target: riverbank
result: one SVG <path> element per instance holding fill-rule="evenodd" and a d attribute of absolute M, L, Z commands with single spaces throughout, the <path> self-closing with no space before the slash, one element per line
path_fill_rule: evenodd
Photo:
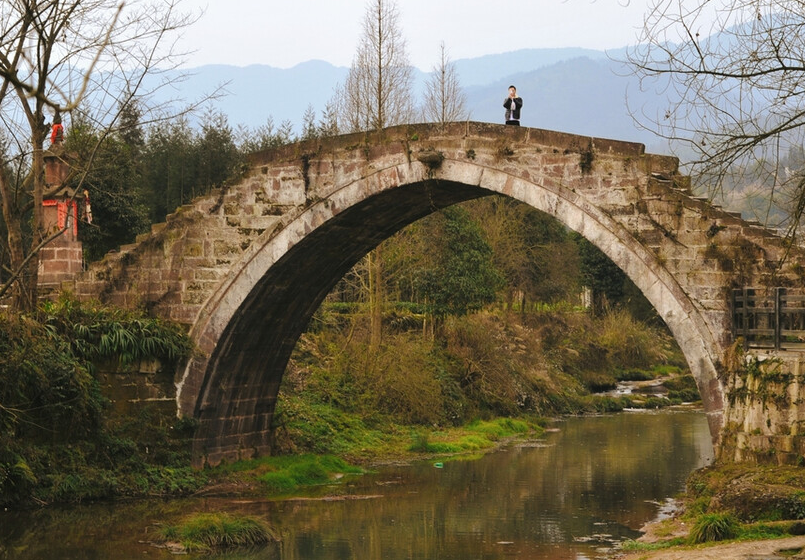
<path fill-rule="evenodd" d="M 261 494 L 198 495 L 168 500 L 108 502 L 0 513 L 0 551 L 5 545 L 9 560 L 35 560 L 48 557 L 113 559 L 147 558 L 170 559 L 167 552 L 148 545 L 164 525 L 177 525 L 193 514 L 212 513 L 257 517 L 267 522 L 281 539 L 281 554 L 270 550 L 234 555 L 245 560 L 276 557 L 318 560 L 341 558 L 400 560 L 413 557 L 452 560 L 522 556 L 542 560 L 579 557 L 594 558 L 598 547 L 639 536 L 634 529 L 654 516 L 657 502 L 676 493 L 691 470 L 703 464 L 701 454 L 709 437 L 706 420 L 700 412 L 667 410 L 562 418 L 539 438 L 508 442 L 478 456 L 474 454 L 391 465 L 355 475 L 348 474 L 284 496 L 266 493 L 259 482 Z M 610 535 L 603 544 L 597 536 Z"/>
<path fill-rule="evenodd" d="M 610 557 L 619 560 L 770 560 L 788 558 L 805 558 L 805 536 L 794 536 L 785 538 L 746 542 L 736 542 L 718 545 L 714 544 L 702 545 L 695 547 L 676 547 L 672 549 L 626 553 L 619 553 Z"/>
<path fill-rule="evenodd" d="M 643 534 L 637 541 L 626 543 L 624 551 L 612 557 L 627 560 L 726 559 L 805 558 L 805 477 L 802 467 L 738 464 L 725 464 L 706 467 L 693 472 L 688 478 L 686 493 L 678 502 L 679 507 L 672 516 L 646 525 L 642 528 Z"/>

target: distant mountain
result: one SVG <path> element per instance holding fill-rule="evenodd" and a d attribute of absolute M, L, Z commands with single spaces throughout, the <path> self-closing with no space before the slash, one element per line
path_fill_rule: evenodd
<path fill-rule="evenodd" d="M 459 59 L 454 62 L 463 86 L 467 87 L 490 84 L 497 82 L 503 77 L 527 72 L 568 60 L 582 57 L 586 57 L 594 60 L 607 58 L 607 54 L 601 51 L 579 48 L 560 48 L 558 49 L 525 49 L 506 53 L 487 55 L 470 59 Z"/>
<path fill-rule="evenodd" d="M 515 84 L 524 99 L 522 125 L 588 135 L 643 142 L 650 146 L 657 141 L 653 135 L 636 127 L 626 107 L 626 95 L 628 90 L 631 105 L 654 114 L 663 102 L 657 95 L 638 91 L 636 81 L 622 64 L 614 61 L 612 53 L 578 48 L 562 49 L 531 49 L 454 61 L 466 94 L 472 120 L 503 123 L 503 102 L 508 84 Z M 223 86 L 226 94 L 211 102 L 210 107 L 226 115 L 234 128 L 240 125 L 256 128 L 272 118 L 276 126 L 288 119 L 299 132 L 304 111 L 310 106 L 320 115 L 335 88 L 347 76 L 348 68 L 334 66 L 321 60 L 311 60 L 286 70 L 260 65 L 242 67 L 223 65 L 202 66 L 188 71 L 190 75 L 183 81 L 178 81 L 172 94 L 192 101 Z M 414 93 L 419 99 L 428 74 L 415 69 L 416 86 Z"/>
<path fill-rule="evenodd" d="M 328 100 L 332 97 L 335 86 L 344 80 L 348 70 L 320 60 L 310 60 L 286 70 L 264 65 L 253 65 L 242 67 L 227 65 L 207 65 L 187 70 L 186 77 L 177 88 L 182 98 L 189 100 L 199 99 L 221 87 L 222 95 L 209 103 L 210 107 L 225 114 L 233 126 L 242 125 L 255 128 L 265 123 L 270 116 L 277 127 L 283 120 L 291 120 L 299 129 L 304 112 L 310 104 L 319 114 Z"/>
<path fill-rule="evenodd" d="M 639 128 L 630 114 L 630 110 L 654 116 L 663 105 L 663 99 L 656 94 L 639 91 L 636 81 L 622 64 L 605 58 L 592 59 L 584 57 L 564 61 L 532 71 L 508 76 L 490 85 L 465 88 L 472 120 L 503 123 L 504 111 L 502 105 L 506 95 L 506 89 L 510 83 L 516 86 L 524 101 L 521 125 L 585 135 L 639 142 L 652 146 L 661 142 L 653 134 Z"/>

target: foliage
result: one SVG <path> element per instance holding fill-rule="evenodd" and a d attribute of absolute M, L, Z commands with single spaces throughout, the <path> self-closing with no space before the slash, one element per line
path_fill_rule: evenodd
<path fill-rule="evenodd" d="M 672 350 L 667 337 L 662 337 L 659 330 L 650 328 L 635 319 L 626 310 L 616 310 L 606 313 L 602 318 L 601 329 L 598 339 L 611 361 L 624 368 L 630 368 L 649 367 L 654 364 L 666 362 L 671 356 Z"/>
<path fill-rule="evenodd" d="M 454 452 L 461 449 L 455 437 L 446 442 L 422 428 L 440 430 L 490 418 L 594 412 L 616 412 L 628 407 L 662 407 L 671 405 L 670 399 L 636 395 L 617 397 L 589 395 L 583 383 L 618 370 L 625 355 L 648 370 L 655 365 L 652 360 L 683 362 L 680 351 L 672 346 L 669 335 L 620 315 L 629 343 L 644 345 L 625 354 L 616 348 L 611 330 L 617 321 L 610 317 L 593 317 L 575 310 L 517 314 L 486 312 L 446 317 L 437 337 L 422 336 L 421 322 L 400 323 L 375 353 L 368 349 L 368 319 L 362 305 L 323 304 L 314 321 L 315 327 L 303 334 L 294 352 L 280 392 L 275 416 L 277 437 L 284 452 L 335 453 L 359 460 L 392 454 L 406 434 L 402 426 L 413 426 L 418 436 L 404 447 L 432 452 Z M 477 432 L 463 444 L 477 447 L 479 435 L 491 443 L 496 436 Z M 678 367 L 662 364 L 665 372 L 677 371 Z M 602 340 L 614 346 L 612 352 L 605 349 Z M 643 336 L 635 334 L 640 328 L 647 330 Z"/>
<path fill-rule="evenodd" d="M 166 215 L 182 204 L 186 204 L 196 197 L 209 193 L 212 188 L 222 186 L 226 180 L 238 175 L 245 153 L 236 146 L 235 134 L 224 115 L 209 111 L 202 117 L 200 130 L 193 128 L 184 118 L 155 124 L 147 132 L 143 157 L 145 166 L 141 188 L 149 202 L 150 216 L 152 222 L 164 221 Z M 255 144 L 259 144 L 259 139 L 254 139 Z"/>
<path fill-rule="evenodd" d="M 79 233 L 83 246 L 85 259 L 91 261 L 99 259 L 106 253 L 124 243 L 133 242 L 137 234 L 144 233 L 150 226 L 148 203 L 143 185 L 147 163 L 144 158 L 144 134 L 140 124 L 141 112 L 135 101 L 120 108 L 121 127 L 109 133 L 93 125 L 88 115 L 78 112 L 73 115 L 70 131 L 65 140 L 65 150 L 72 154 L 70 164 L 74 172 L 67 185 L 81 191 L 86 190 L 90 200 L 93 223 L 82 223 L 79 227 Z"/>
<path fill-rule="evenodd" d="M 186 334 L 178 325 L 158 319 L 147 318 L 142 313 L 92 304 L 80 303 L 66 295 L 62 295 L 57 302 L 46 301 L 42 303 L 43 323 L 51 334 L 66 343 L 67 349 L 77 358 L 90 362 L 117 357 L 123 367 L 139 359 L 155 358 L 174 364 L 179 360 L 189 357 L 192 351 L 192 343 Z"/>
<path fill-rule="evenodd" d="M 705 514 L 699 517 L 690 531 L 689 540 L 692 544 L 732 539 L 738 537 L 741 531 L 741 526 L 733 514 L 714 513 L 712 514 Z"/>
<path fill-rule="evenodd" d="M 69 352 L 65 341 L 52 338 L 46 327 L 24 316 L 0 314 L 0 352 L 3 356 L 0 366 L 0 448 L 5 450 L 16 438 L 30 438 L 34 440 L 59 440 L 85 436 L 98 430 L 103 403 L 97 382 L 79 360 Z M 18 458 L 9 461 L 21 465 Z"/>
<path fill-rule="evenodd" d="M 198 513 L 186 517 L 180 524 L 167 526 L 160 531 L 162 542 L 178 542 L 184 547 L 185 551 L 196 552 L 210 552 L 215 550 L 264 545 L 270 542 L 278 540 L 269 526 L 263 520 L 249 516 L 233 515 L 222 513 Z"/>
<path fill-rule="evenodd" d="M 497 290 L 502 284 L 502 278 L 493 265 L 491 247 L 486 243 L 481 229 L 464 208 L 455 206 L 442 210 L 441 237 L 443 241 L 438 250 L 434 267 L 423 272 L 418 282 L 420 295 L 430 306 L 434 314 L 439 316 L 452 315 L 462 315 L 470 311 L 481 309 L 484 305 L 495 301 Z"/>
<path fill-rule="evenodd" d="M 43 503 L 105 498 L 124 495 L 175 495 L 194 491 L 204 482 L 204 475 L 189 468 L 188 436 L 192 435 L 192 424 L 175 418 L 167 424 L 164 418 L 146 406 L 138 416 L 112 424 L 105 415 L 106 400 L 101 393 L 98 381 L 92 374 L 90 362 L 119 357 L 123 363 L 142 358 L 176 360 L 189 355 L 191 347 L 188 337 L 175 326 L 134 313 L 77 303 L 66 297 L 56 302 L 43 303 L 40 322 L 22 315 L 0 314 L 0 352 L 5 357 L 0 363 L 0 505 L 36 502 Z"/>

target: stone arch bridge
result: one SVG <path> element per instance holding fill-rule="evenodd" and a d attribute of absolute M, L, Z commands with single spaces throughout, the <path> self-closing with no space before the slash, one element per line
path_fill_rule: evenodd
<path fill-rule="evenodd" d="M 372 248 L 411 222 L 449 205 L 495 193 L 512 197 L 552 216 L 596 245 L 631 278 L 664 319 L 684 353 L 701 392 L 714 443 L 720 440 L 727 404 L 723 360 L 730 343 L 729 287 L 765 282 L 778 268 L 787 248 L 779 236 L 690 194 L 688 178 L 679 175 L 676 158 L 645 154 L 644 145 L 541 130 L 469 122 L 444 125 L 416 125 L 304 142 L 253 155 L 249 171 L 240 181 L 182 207 L 132 244 L 94 264 L 74 285 L 77 295 L 130 307 L 145 306 L 155 314 L 187 325 L 200 353 L 175 374 L 178 413 L 199 419 L 193 452 L 198 465 L 249 456 L 270 451 L 270 425 L 280 381 L 293 347 L 314 312 L 338 280 Z"/>

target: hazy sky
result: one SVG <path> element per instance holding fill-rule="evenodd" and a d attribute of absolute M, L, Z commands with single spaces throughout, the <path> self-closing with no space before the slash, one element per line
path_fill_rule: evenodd
<path fill-rule="evenodd" d="M 598 49 L 617 48 L 635 43 L 649 0 L 397 0 L 401 25 L 411 63 L 422 70 L 429 71 L 437 60 L 440 42 L 444 40 L 452 60 L 511 51 L 524 48 L 581 47 Z M 206 9 L 200 20 L 185 32 L 181 48 L 197 51 L 188 57 L 187 66 L 222 63 L 243 66 L 259 63 L 286 69 L 306 60 L 319 59 L 341 66 L 349 66 L 356 48 L 366 7 L 366 0 L 184 0 L 181 6 L 193 10 Z"/>

